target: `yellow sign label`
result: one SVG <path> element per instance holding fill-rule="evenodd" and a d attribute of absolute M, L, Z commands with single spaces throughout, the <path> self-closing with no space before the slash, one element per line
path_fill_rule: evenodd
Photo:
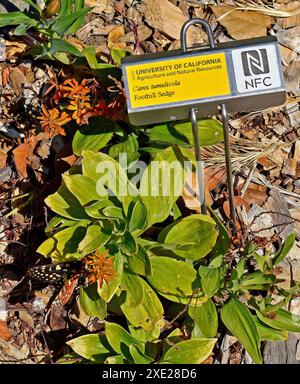
<path fill-rule="evenodd" d="M 225 53 L 218 53 L 214 54 L 200 55 L 189 57 L 185 57 L 170 59 L 148 63 L 132 65 L 126 66 L 126 71 L 129 89 L 129 93 L 132 109 L 137 108 L 170 103 L 175 103 L 231 94 L 228 74 Z"/>

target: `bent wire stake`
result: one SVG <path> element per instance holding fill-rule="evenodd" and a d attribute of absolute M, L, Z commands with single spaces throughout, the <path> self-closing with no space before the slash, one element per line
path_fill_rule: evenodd
<path fill-rule="evenodd" d="M 191 108 L 190 115 L 192 126 L 193 138 L 194 144 L 194 148 L 196 163 L 196 176 L 198 187 L 198 196 L 202 215 L 207 213 L 205 198 L 205 190 L 204 167 L 204 163 L 201 158 L 201 144 L 199 136 L 198 125 L 197 118 L 198 112 L 196 108 Z M 188 21 L 184 24 L 181 30 L 181 48 L 184 53 L 188 52 L 187 41 L 187 32 L 190 27 L 194 25 L 201 25 L 205 30 L 207 34 L 210 48 L 215 48 L 215 44 L 212 30 L 210 26 L 206 20 L 197 18 Z"/>

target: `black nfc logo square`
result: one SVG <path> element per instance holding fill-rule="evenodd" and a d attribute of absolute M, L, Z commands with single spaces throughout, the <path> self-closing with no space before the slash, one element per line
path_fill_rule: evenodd
<path fill-rule="evenodd" d="M 251 76 L 265 74 L 270 72 L 269 63 L 266 49 L 260 49 L 256 50 L 253 50 L 245 51 L 241 53 L 242 63 L 245 77 L 246 76 Z"/>

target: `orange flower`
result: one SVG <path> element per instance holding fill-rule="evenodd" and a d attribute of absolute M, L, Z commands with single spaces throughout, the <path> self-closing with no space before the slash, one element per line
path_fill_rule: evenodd
<path fill-rule="evenodd" d="M 70 121 L 71 121 L 71 119 L 65 111 L 60 114 L 59 110 L 55 108 L 51 109 L 48 112 L 45 106 L 42 106 L 42 116 L 38 118 L 42 127 L 45 132 L 49 134 L 50 138 L 58 134 L 65 135 L 65 130 L 61 127 Z"/>
<path fill-rule="evenodd" d="M 85 263 L 86 273 L 88 277 L 88 282 L 90 285 L 97 282 L 101 288 L 105 280 L 107 284 L 111 281 L 115 279 L 116 275 L 114 267 L 113 257 L 108 257 L 108 250 L 102 255 L 98 248 L 94 254 L 88 256 L 83 259 L 84 263 Z"/>
<path fill-rule="evenodd" d="M 64 81 L 63 86 L 64 86 L 64 90 L 69 92 L 68 96 L 69 98 L 78 97 L 83 97 L 87 95 L 90 91 L 88 87 L 86 85 L 87 80 L 85 78 L 80 84 L 73 78 L 72 78 Z"/>
<path fill-rule="evenodd" d="M 70 104 L 67 108 L 72 111 L 74 111 L 72 115 L 72 118 L 80 125 L 85 122 L 84 115 L 90 111 L 91 106 L 87 101 L 83 100 L 84 101 L 78 100 L 72 100 Z"/>

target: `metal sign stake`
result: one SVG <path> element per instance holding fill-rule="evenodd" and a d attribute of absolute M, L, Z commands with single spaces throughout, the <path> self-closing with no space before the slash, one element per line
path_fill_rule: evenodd
<path fill-rule="evenodd" d="M 197 117 L 197 112 L 196 108 L 192 108 L 190 116 L 191 118 L 193 137 L 194 145 L 194 149 L 196 161 L 196 174 L 198 186 L 199 200 L 201 208 L 201 213 L 203 214 L 207 214 L 207 210 L 205 200 L 205 194 L 204 171 L 204 163 L 201 158 L 201 151 L 199 137 Z"/>
<path fill-rule="evenodd" d="M 228 117 L 226 107 L 223 102 L 220 106 L 221 110 L 223 127 L 226 168 L 228 190 L 230 210 L 230 224 L 235 231 L 235 223 L 236 219 L 234 199 L 233 179 L 230 148 L 228 124 Z M 207 212 L 205 201 L 205 190 L 204 167 L 204 163 L 201 159 L 201 151 L 198 131 L 197 114 L 197 109 L 192 107 L 190 114 L 193 134 L 195 157 L 197 162 L 196 173 L 198 185 L 199 199 L 202 214 L 206 214 Z M 215 48 L 215 43 L 212 30 L 209 24 L 206 20 L 197 18 L 187 21 L 183 26 L 181 32 L 181 45 L 183 52 L 188 52 L 187 43 L 187 31 L 189 27 L 196 24 L 202 26 L 205 30 L 207 34 L 209 43 L 211 49 Z"/>

